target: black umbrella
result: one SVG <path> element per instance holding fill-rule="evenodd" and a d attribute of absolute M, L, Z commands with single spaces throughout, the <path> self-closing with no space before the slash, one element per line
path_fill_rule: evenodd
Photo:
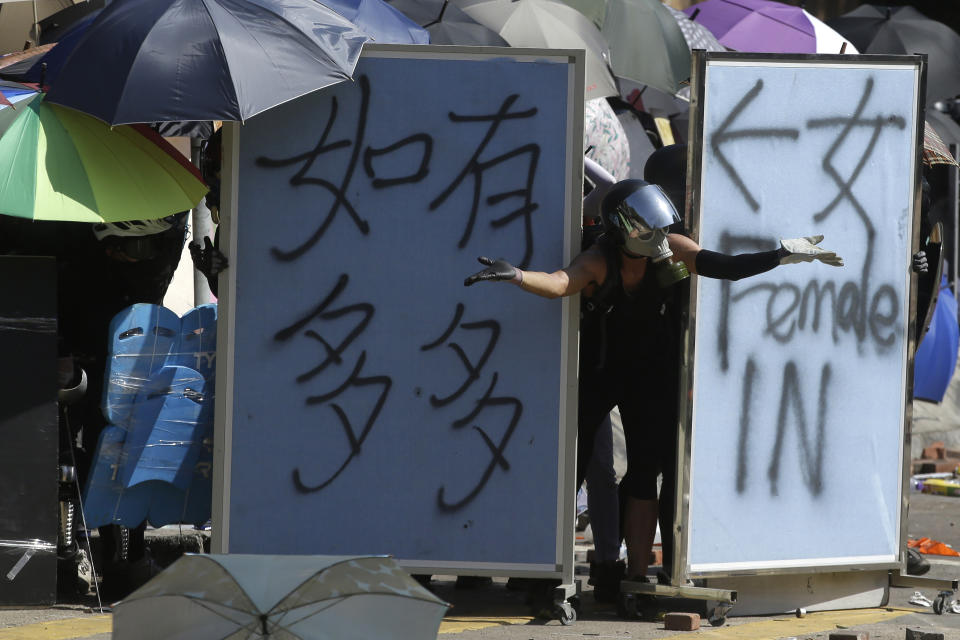
<path fill-rule="evenodd" d="M 475 46 L 510 46 L 499 34 L 474 20 L 459 8 L 449 3 L 449 0 L 385 0 L 429 32 L 431 44 Z"/>
<path fill-rule="evenodd" d="M 862 53 L 885 54 L 907 54 L 924 53 L 928 55 L 927 90 L 928 105 L 937 99 L 956 96 L 960 91 L 960 36 L 948 26 L 925 16 L 910 6 L 889 7 L 865 4 L 826 23 L 847 39 Z"/>

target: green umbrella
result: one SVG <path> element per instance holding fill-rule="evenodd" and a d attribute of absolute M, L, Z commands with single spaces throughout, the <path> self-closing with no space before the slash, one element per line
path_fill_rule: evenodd
<path fill-rule="evenodd" d="M 92 117 L 70 109 L 46 103 L 39 93 L 35 98 L 18 102 L 15 110 L 8 107 L 0 109 L 0 214 L 39 220 L 106 222 L 155 219 L 193 208 L 208 190 L 196 169 L 171 146 L 148 128 L 140 125 L 111 127 Z"/>
<path fill-rule="evenodd" d="M 653 87 L 669 94 L 675 94 L 681 87 L 681 83 L 689 78 L 691 61 L 690 51 L 681 29 L 667 7 L 658 0 L 562 0 L 568 5 L 578 10 L 595 23 L 600 29 L 609 46 L 611 67 L 616 76 Z"/>

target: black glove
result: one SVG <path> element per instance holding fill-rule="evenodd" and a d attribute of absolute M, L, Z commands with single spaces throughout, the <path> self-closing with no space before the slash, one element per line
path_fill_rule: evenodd
<path fill-rule="evenodd" d="M 515 267 L 503 259 L 494 260 L 487 257 L 478 257 L 478 261 L 482 264 L 489 267 L 471 275 L 464 280 L 464 286 L 469 286 L 479 281 L 495 281 L 512 280 L 516 278 L 518 273 Z"/>
<path fill-rule="evenodd" d="M 912 269 L 914 273 L 921 274 L 928 272 L 928 265 L 926 253 L 922 250 L 913 254 L 912 263 Z"/>
<path fill-rule="evenodd" d="M 208 280 L 215 278 L 218 274 L 229 266 L 227 258 L 218 248 L 214 247 L 210 237 L 204 237 L 204 244 L 203 248 L 199 243 L 191 242 L 189 246 L 191 257 L 196 268 L 205 275 Z"/>

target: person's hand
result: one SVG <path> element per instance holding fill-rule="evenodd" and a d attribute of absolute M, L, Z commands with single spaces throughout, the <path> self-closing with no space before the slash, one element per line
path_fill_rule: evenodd
<path fill-rule="evenodd" d="M 780 264 L 793 264 L 801 262 L 810 262 L 817 260 L 832 266 L 843 266 L 843 259 L 833 251 L 826 250 L 817 246 L 823 239 L 823 235 L 793 239 L 781 239 L 781 253 Z"/>
<path fill-rule="evenodd" d="M 481 281 L 489 281 L 522 280 L 520 273 L 515 267 L 503 259 L 498 259 L 494 260 L 487 257 L 478 257 L 478 261 L 482 264 L 488 267 L 467 277 L 464 281 L 464 286 L 470 286 L 475 283 Z"/>
<path fill-rule="evenodd" d="M 209 279 L 214 278 L 222 271 L 229 266 L 227 257 L 221 251 L 215 247 L 209 237 L 204 237 L 204 245 L 202 246 L 196 242 L 191 242 L 189 246 L 191 257 L 196 268 Z"/>
<path fill-rule="evenodd" d="M 912 269 L 914 273 L 921 274 L 928 273 L 928 263 L 925 251 L 921 250 L 912 255 Z"/>

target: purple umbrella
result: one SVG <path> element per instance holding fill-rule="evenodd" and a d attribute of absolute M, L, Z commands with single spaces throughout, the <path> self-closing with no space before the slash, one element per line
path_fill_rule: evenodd
<path fill-rule="evenodd" d="M 814 28 L 801 7 L 787 5 L 771 0 L 707 0 L 685 10 L 692 20 L 707 27 L 725 47 L 738 51 L 776 53 L 816 53 L 816 38 Z"/>

